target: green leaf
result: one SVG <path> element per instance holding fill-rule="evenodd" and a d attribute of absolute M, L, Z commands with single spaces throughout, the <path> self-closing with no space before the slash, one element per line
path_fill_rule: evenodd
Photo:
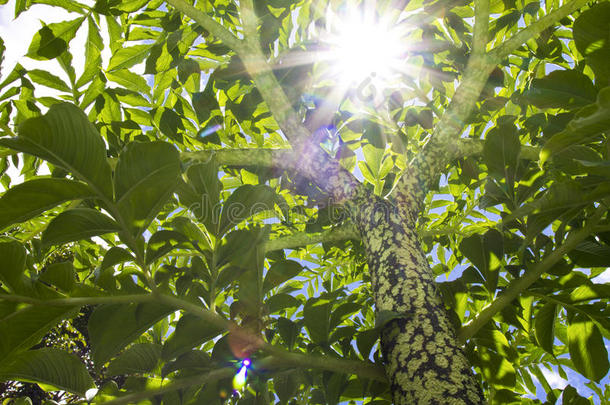
<path fill-rule="evenodd" d="M 35 179 L 16 185 L 5 192 L 0 199 L 0 229 L 3 229 L 12 224 L 26 221 L 49 209 L 50 209 L 64 202 L 72 200 L 89 198 L 95 195 L 93 192 L 86 184 L 68 179 L 46 178 Z"/>
<path fill-rule="evenodd" d="M 0 139 L 0 145 L 36 156 L 65 169 L 72 173 L 78 178 L 88 183 L 96 193 L 110 199 L 112 195 L 111 169 L 106 159 L 106 148 L 102 138 L 83 112 L 74 105 L 66 103 L 52 105 L 46 115 L 27 120 L 19 128 L 19 137 L 10 139 L 4 138 Z"/>
<path fill-rule="evenodd" d="M 301 330 L 301 326 L 292 321 L 288 319 L 283 317 L 279 317 L 277 321 L 277 329 L 280 335 L 287 346 L 289 350 L 293 350 L 294 347 Z"/>
<path fill-rule="evenodd" d="M 276 313 L 285 309 L 298 307 L 301 305 L 301 301 L 293 296 L 289 294 L 284 293 L 280 293 L 268 298 L 265 302 L 266 305 L 270 314 Z"/>
<path fill-rule="evenodd" d="M 321 298 L 310 298 L 306 303 L 303 310 L 304 316 L 304 324 L 313 342 L 320 344 L 328 342 L 330 330 L 330 319 L 332 307 L 332 302 L 327 299 Z"/>
<path fill-rule="evenodd" d="M 330 328 L 334 329 L 342 322 L 350 316 L 359 311 L 363 307 L 359 304 L 354 302 L 347 302 L 337 306 L 333 311 L 330 320 Z"/>
<path fill-rule="evenodd" d="M 68 49 L 68 45 L 73 38 L 85 19 L 85 17 L 81 17 L 74 20 L 45 25 L 35 34 L 29 47 L 26 56 L 38 60 L 42 60 L 53 59 L 59 56 Z"/>
<path fill-rule="evenodd" d="M 166 361 L 177 357 L 189 351 L 193 348 L 218 336 L 223 330 L 214 326 L 194 315 L 190 314 L 184 314 L 176 324 L 176 328 L 172 335 L 168 338 L 163 346 L 162 357 Z"/>
<path fill-rule="evenodd" d="M 174 217 L 168 225 L 173 229 L 181 233 L 188 238 L 189 242 L 199 250 L 205 249 L 206 250 L 212 250 L 211 242 L 206 234 L 194 223 L 186 217 Z"/>
<path fill-rule="evenodd" d="M 161 354 L 161 345 L 153 343 L 138 343 L 128 348 L 109 364 L 107 370 L 107 375 L 112 376 L 145 373 L 153 371 L 157 365 Z"/>
<path fill-rule="evenodd" d="M 87 208 L 76 208 L 61 213 L 51 221 L 42 236 L 42 241 L 45 246 L 58 245 L 91 237 L 121 231 L 119 225 L 113 220 L 107 216 L 96 210 Z"/>
<path fill-rule="evenodd" d="M 150 87 L 143 76 L 137 74 L 132 72 L 127 69 L 121 69 L 106 73 L 106 77 L 110 80 L 121 85 L 126 88 L 145 95 L 150 94 Z"/>
<path fill-rule="evenodd" d="M 300 384 L 299 377 L 299 370 L 292 370 L 275 375 L 273 379 L 273 385 L 281 404 L 286 404 L 292 399 L 296 397 L 299 389 Z"/>
<path fill-rule="evenodd" d="M 146 5 L 151 1 L 149 0 L 130 0 L 130 1 L 117 4 L 117 9 L 118 9 L 125 12 L 133 12 L 137 11 Z"/>
<path fill-rule="evenodd" d="M 218 227 L 217 235 L 224 235 L 228 229 L 235 226 L 244 220 L 262 211 L 273 211 L 276 203 L 282 208 L 286 208 L 286 203 L 282 197 L 275 193 L 275 191 L 268 186 L 264 185 L 243 185 L 234 191 L 224 203 Z"/>
<path fill-rule="evenodd" d="M 15 241 L 9 242 L 0 242 L 0 281 L 10 289 L 15 292 L 19 292 L 23 290 L 24 282 L 24 277 L 23 273 L 25 268 L 26 254 L 25 248 L 19 243 Z"/>
<path fill-rule="evenodd" d="M 555 324 L 557 312 L 557 304 L 549 302 L 539 309 L 535 317 L 535 333 L 538 343 L 544 350 L 553 355 L 553 345 L 555 337 Z"/>
<path fill-rule="evenodd" d="M 161 375 L 164 379 L 169 374 L 177 370 L 200 369 L 207 369 L 214 366 L 208 353 L 198 350 L 192 350 L 180 356 L 174 361 L 168 362 L 163 366 Z"/>
<path fill-rule="evenodd" d="M 604 131 L 610 129 L 610 87 L 606 87 L 599 92 L 596 103 L 587 106 L 579 111 L 568 124 L 566 129 L 556 134 L 545 143 L 540 153 L 541 164 L 550 159 L 550 157 L 562 151 L 569 146 L 589 142 L 591 138 Z"/>
<path fill-rule="evenodd" d="M 493 128 L 487 133 L 483 151 L 484 162 L 492 173 L 498 174 L 501 177 L 505 177 L 510 172 L 516 170 L 521 145 L 516 127 L 512 124 L 499 125 Z"/>
<path fill-rule="evenodd" d="M 403 319 L 407 318 L 407 314 L 390 310 L 378 310 L 375 314 L 375 329 L 382 330 L 385 326 L 387 324 L 392 321 L 396 319 Z"/>
<path fill-rule="evenodd" d="M 135 258 L 126 250 L 122 248 L 116 246 L 109 249 L 106 253 L 99 270 L 103 270 L 107 268 L 123 262 L 130 261 L 135 261 Z"/>
<path fill-rule="evenodd" d="M 285 260 L 273 263 L 266 275 L 263 284 L 263 294 L 265 294 L 274 288 L 298 275 L 303 271 L 303 267 L 298 262 L 291 260 Z"/>
<path fill-rule="evenodd" d="M 0 364 L 11 354 L 28 349 L 39 342 L 42 337 L 61 320 L 69 317 L 80 308 L 74 307 L 34 306 L 30 306 L 19 310 L 5 317 L 0 320 Z"/>
<path fill-rule="evenodd" d="M 478 355 L 479 355 L 478 361 L 484 378 L 488 382 L 497 386 L 511 388 L 515 386 L 516 380 L 516 374 L 513 365 L 503 356 L 485 347 L 480 347 Z"/>
<path fill-rule="evenodd" d="M 608 353 L 605 347 L 603 338 L 597 326 L 586 316 L 578 313 L 568 320 L 568 344 L 570 356 L 573 363 L 576 368 L 582 375 L 591 380 L 598 382 L 606 375 L 610 366 L 608 358 Z"/>
<path fill-rule="evenodd" d="M 140 45 L 136 45 L 129 47 L 125 47 L 121 48 L 114 53 L 111 58 L 107 70 L 110 72 L 116 70 L 129 68 L 145 60 L 148 55 L 151 48 L 152 48 L 153 44 L 144 44 Z"/>
<path fill-rule="evenodd" d="M 38 280 L 55 286 L 64 291 L 69 292 L 74 288 L 76 280 L 75 279 L 75 273 L 73 265 L 71 262 L 59 262 L 48 265 L 44 271 L 39 277 Z"/>
<path fill-rule="evenodd" d="M 74 0 L 31 0 L 31 4 L 44 4 L 63 8 L 68 11 L 73 12 L 84 14 L 84 10 L 89 8 L 87 6 L 80 3 Z"/>
<path fill-rule="evenodd" d="M 594 267 L 606 267 L 610 266 L 610 246 L 599 243 L 593 240 L 585 240 L 567 254 L 576 265 L 587 268 Z"/>
<path fill-rule="evenodd" d="M 99 29 L 91 15 L 87 17 L 88 25 L 88 36 L 85 45 L 85 64 L 83 73 L 78 80 L 77 85 L 79 88 L 85 84 L 93 80 L 98 73 L 102 62 L 101 52 L 103 49 L 103 42 L 100 34 Z"/>
<path fill-rule="evenodd" d="M 146 251 L 146 256 L 145 260 L 147 264 L 149 264 L 163 256 L 175 248 L 177 248 L 188 242 L 188 239 L 182 234 L 178 232 L 169 230 L 160 230 L 152 235 L 149 240 Z"/>
<path fill-rule="evenodd" d="M 133 233 L 137 234 L 147 227 L 157 214 L 170 196 L 178 182 L 181 173 L 179 153 L 175 147 L 165 142 L 158 142 L 140 143 L 134 142 L 127 145 L 124 151 L 120 154 L 115 171 L 115 179 L 116 201 L 121 214 Z"/>
<path fill-rule="evenodd" d="M 189 198 L 183 199 L 187 196 L 181 196 L 181 202 L 188 205 L 190 210 L 196 216 L 197 220 L 205 225 L 209 232 L 215 232 L 218 224 L 220 209 L 219 201 L 222 184 L 218 179 L 218 167 L 213 158 L 209 162 L 194 164 L 187 169 L 186 173 L 191 193 Z"/>
<path fill-rule="evenodd" d="M 92 358 L 95 364 L 99 368 L 123 348 L 136 339 L 157 322 L 174 311 L 171 307 L 155 303 L 134 303 L 130 304 L 111 304 L 98 306 L 91 315 L 89 319 L 88 328 L 92 350 Z"/>
<path fill-rule="evenodd" d="M 562 405 L 590 405 L 593 403 L 589 400 L 579 395 L 576 389 L 570 385 L 569 385 L 564 388 L 562 396 Z"/>
<path fill-rule="evenodd" d="M 16 380 L 42 383 L 52 385 L 58 389 L 74 393 L 84 397 L 86 390 L 95 387 L 94 382 L 83 363 L 77 356 L 55 348 L 42 348 L 42 349 L 26 351 L 14 356 L 0 366 L 0 380 Z"/>
<path fill-rule="evenodd" d="M 72 90 L 63 80 L 56 76 L 46 71 L 37 69 L 33 69 L 28 71 L 28 75 L 35 83 L 64 92 L 70 93 Z"/>
<path fill-rule="evenodd" d="M 596 90 L 590 78 L 578 71 L 574 70 L 557 70 L 550 73 L 545 77 L 540 79 L 534 79 L 530 87 L 523 95 L 526 101 L 541 109 L 552 108 L 559 108 L 568 109 L 582 107 L 595 101 L 596 95 Z"/>
<path fill-rule="evenodd" d="M 225 264 L 230 263 L 240 268 L 245 269 L 251 268 L 252 264 L 256 258 L 260 245 L 266 238 L 267 234 L 264 228 L 255 227 L 248 229 L 241 229 L 231 232 L 223 239 L 222 243 L 217 248 L 215 258 L 216 260 L 215 265 L 218 269 Z"/>
<path fill-rule="evenodd" d="M 578 50 L 585 58 L 587 64 L 591 66 L 596 75 L 596 82 L 602 83 L 603 82 L 607 83 L 610 78 L 610 66 L 607 64 L 610 59 L 610 28 L 607 22 L 610 20 L 610 5 L 606 2 L 600 2 L 592 5 L 589 9 L 582 12 L 574 22 L 573 27 L 573 34 L 575 45 Z"/>

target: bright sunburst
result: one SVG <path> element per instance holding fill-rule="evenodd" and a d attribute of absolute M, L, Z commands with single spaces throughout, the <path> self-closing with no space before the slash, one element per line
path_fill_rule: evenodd
<path fill-rule="evenodd" d="M 374 17 L 373 13 L 365 13 L 348 16 L 344 18 L 335 15 L 332 33 L 327 41 L 330 47 L 329 60 L 331 64 L 332 75 L 345 83 L 359 83 L 370 77 L 374 77 L 378 80 L 387 81 L 400 69 L 404 56 L 405 44 L 398 29 L 387 22 Z"/>

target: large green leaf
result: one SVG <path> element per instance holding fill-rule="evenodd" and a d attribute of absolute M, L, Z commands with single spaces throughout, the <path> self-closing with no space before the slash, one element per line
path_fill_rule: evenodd
<path fill-rule="evenodd" d="M 271 266 L 266 275 L 263 284 L 263 293 L 267 293 L 271 289 L 276 287 L 288 280 L 298 275 L 303 271 L 303 267 L 297 262 L 290 260 L 276 262 Z"/>
<path fill-rule="evenodd" d="M 117 223 L 109 217 L 96 210 L 87 208 L 76 208 L 61 213 L 51 221 L 42 236 L 42 243 L 48 246 L 56 245 L 110 233 L 117 232 L 121 229 Z"/>
<path fill-rule="evenodd" d="M 45 283 L 56 286 L 58 288 L 66 292 L 70 292 L 75 285 L 76 280 L 74 268 L 72 262 L 58 262 L 47 265 L 43 273 L 39 276 L 38 280 Z"/>
<path fill-rule="evenodd" d="M 130 304 L 111 304 L 98 306 L 90 316 L 88 327 L 92 351 L 92 359 L 98 368 L 104 365 L 107 361 L 157 322 L 174 311 L 171 307 L 155 303 L 134 303 Z"/>
<path fill-rule="evenodd" d="M 135 261 L 135 258 L 126 250 L 122 248 L 118 247 L 111 247 L 106 253 L 100 266 L 100 270 L 103 270 L 109 267 L 123 262 L 130 261 Z"/>
<path fill-rule="evenodd" d="M 46 115 L 27 120 L 19 128 L 19 137 L 10 139 L 4 138 L 0 139 L 0 145 L 19 151 L 31 154 L 63 168 L 74 174 L 78 178 L 86 182 L 100 195 L 110 199 L 112 195 L 111 169 L 106 159 L 106 148 L 102 138 L 83 112 L 74 105 L 66 103 L 52 105 Z"/>
<path fill-rule="evenodd" d="M 527 101 L 539 108 L 561 108 L 568 109 L 578 107 L 582 107 L 595 101 L 596 95 L 596 90 L 590 78 L 579 71 L 573 70 L 557 70 L 550 73 L 544 78 L 532 80 L 530 88 L 523 94 Z"/>
<path fill-rule="evenodd" d="M 486 136 L 483 152 L 484 161 L 491 172 L 500 176 L 501 178 L 507 176 L 508 173 L 516 170 L 521 145 L 516 127 L 512 124 L 508 124 L 499 125 L 491 129 Z"/>
<path fill-rule="evenodd" d="M 555 337 L 555 324 L 557 312 L 557 304 L 550 302 L 541 307 L 536 314 L 535 319 L 535 332 L 536 338 L 540 346 L 549 353 L 553 355 L 553 345 Z"/>
<path fill-rule="evenodd" d="M 170 196 L 177 184 L 180 176 L 180 162 L 178 150 L 170 144 L 163 142 L 135 143 L 129 143 L 119 157 L 115 172 L 115 179 L 116 201 L 120 212 L 132 232 L 136 234 L 147 227 L 154 218 Z"/>
<path fill-rule="evenodd" d="M 569 257 L 576 265 L 584 267 L 606 267 L 610 266 L 610 246 L 598 242 L 593 240 L 585 240 L 568 253 Z"/>
<path fill-rule="evenodd" d="M 156 366 L 160 358 L 161 352 L 161 345 L 153 343 L 139 343 L 128 348 L 109 364 L 107 370 L 107 374 L 111 376 L 151 372 Z"/>
<path fill-rule="evenodd" d="M 223 331 L 194 315 L 190 314 L 186 314 L 181 317 L 176 326 L 174 333 L 168 338 L 163 347 L 162 356 L 164 360 L 169 360 L 175 358 L 197 346 L 215 337 Z"/>
<path fill-rule="evenodd" d="M 145 259 L 146 263 L 151 263 L 174 249 L 182 246 L 188 242 L 186 236 L 179 232 L 168 230 L 160 230 L 152 235 L 149 240 L 147 246 Z"/>
<path fill-rule="evenodd" d="M 312 340 L 316 343 L 323 344 L 328 342 L 330 331 L 330 319 L 332 307 L 332 303 L 329 299 L 323 298 L 310 298 L 304 306 L 304 324 Z"/>
<path fill-rule="evenodd" d="M 0 368 L 0 380 L 16 380 L 42 383 L 52 385 L 58 389 L 74 393 L 84 397 L 86 390 L 95 387 L 94 382 L 82 361 L 77 356 L 55 348 L 44 348 L 23 352 L 11 357 L 10 360 L 1 363 Z"/>
<path fill-rule="evenodd" d="M 8 356 L 14 353 L 28 349 L 39 342 L 42 337 L 61 320 L 66 318 L 77 311 L 79 308 L 71 307 L 37 306 L 28 306 L 0 319 L 0 364 Z"/>
<path fill-rule="evenodd" d="M 275 204 L 278 204 L 282 209 L 286 209 L 286 203 L 282 197 L 275 193 L 275 191 L 268 186 L 264 185 L 243 185 L 234 191 L 224 203 L 218 227 L 217 235 L 222 235 L 232 227 L 240 223 L 244 220 L 262 211 L 274 211 Z"/>
<path fill-rule="evenodd" d="M 60 78 L 46 71 L 37 69 L 33 69 L 28 71 L 28 75 L 35 83 L 64 92 L 70 92 L 71 88 Z"/>
<path fill-rule="evenodd" d="M 569 319 L 567 334 L 570 357 L 577 370 L 583 375 L 591 380 L 598 382 L 606 375 L 610 366 L 608 358 L 608 353 L 605 347 L 603 338 L 597 326 L 585 315 L 578 314 Z"/>
<path fill-rule="evenodd" d="M 0 281 L 10 289 L 15 292 L 20 293 L 24 287 L 24 277 L 23 273 L 25 268 L 26 254 L 25 248 L 19 243 L 15 241 L 9 242 L 0 242 Z"/>
<path fill-rule="evenodd" d="M 598 134 L 610 128 L 610 87 L 606 87 L 599 92 L 596 103 L 588 105 L 580 110 L 568 124 L 564 130 L 556 134 L 546 142 L 540 153 L 541 164 L 547 161 L 550 157 L 571 145 L 585 143 Z"/>
<path fill-rule="evenodd" d="M 186 172 L 187 177 L 190 188 L 188 195 L 182 193 L 181 198 L 182 202 L 188 204 L 190 210 L 196 216 L 197 220 L 205 225 L 209 232 L 214 232 L 216 231 L 220 213 L 219 196 L 222 188 L 222 184 L 218 179 L 218 167 L 213 158 L 210 161 L 193 165 L 188 168 Z"/>
<path fill-rule="evenodd" d="M 136 45 L 129 47 L 120 48 L 117 52 L 114 53 L 110 60 L 109 65 L 107 70 L 110 71 L 127 68 L 131 67 L 143 61 L 148 56 L 149 52 L 153 45 L 151 44 L 144 44 L 142 45 Z"/>
<path fill-rule="evenodd" d="M 44 60 L 56 58 L 68 49 L 68 45 L 73 38 L 85 19 L 85 17 L 81 17 L 74 20 L 44 25 L 34 36 L 28 50 L 26 55 L 31 58 L 39 60 Z"/>
<path fill-rule="evenodd" d="M 515 386 L 516 380 L 516 374 L 513 365 L 505 357 L 486 347 L 480 347 L 478 355 L 478 360 L 484 379 L 493 385 L 511 388 Z"/>
<path fill-rule="evenodd" d="M 597 81 L 603 83 L 610 84 L 610 67 L 608 63 L 610 58 L 610 26 L 607 22 L 610 21 L 610 4 L 606 2 L 599 2 L 580 14 L 573 24 L 573 35 L 575 44 L 580 53 L 585 56 L 586 63 L 590 65 L 595 73 Z"/>
<path fill-rule="evenodd" d="M 88 23 L 88 36 L 85 45 L 85 64 L 83 73 L 78 80 L 77 85 L 79 87 L 91 81 L 96 76 L 102 62 L 101 53 L 103 46 L 102 38 L 95 22 L 90 15 L 87 19 Z"/>
<path fill-rule="evenodd" d="M 15 223 L 22 222 L 32 218 L 41 213 L 66 201 L 88 198 L 94 196 L 94 194 L 90 187 L 83 183 L 67 179 L 47 178 L 35 179 L 16 185 L 5 192 L 0 199 L 0 230 Z"/>

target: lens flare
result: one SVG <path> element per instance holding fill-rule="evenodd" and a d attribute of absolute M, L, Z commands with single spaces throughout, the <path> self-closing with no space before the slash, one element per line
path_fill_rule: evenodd
<path fill-rule="evenodd" d="M 242 365 L 238 372 L 233 379 L 233 389 L 237 391 L 241 391 L 245 387 L 247 378 L 247 372 L 248 368 L 251 364 L 250 359 L 245 359 L 242 361 Z"/>

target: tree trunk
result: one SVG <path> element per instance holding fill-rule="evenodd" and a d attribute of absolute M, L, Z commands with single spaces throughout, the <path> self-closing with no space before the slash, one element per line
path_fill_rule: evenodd
<path fill-rule="evenodd" d="M 481 389 L 463 352 L 457 343 L 454 331 L 438 293 L 432 272 L 418 241 L 414 221 L 407 221 L 399 215 L 395 206 L 383 199 L 367 197 L 353 202 L 352 208 L 353 216 L 366 248 L 377 313 L 399 313 L 398 317 L 385 324 L 382 331 L 381 346 L 395 404 L 485 404 Z"/>

